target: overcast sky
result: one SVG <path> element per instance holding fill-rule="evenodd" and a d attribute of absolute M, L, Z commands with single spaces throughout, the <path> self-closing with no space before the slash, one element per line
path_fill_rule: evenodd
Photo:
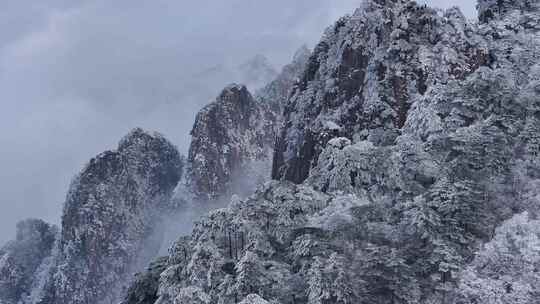
<path fill-rule="evenodd" d="M 13 237 L 16 221 L 29 217 L 36 217 L 59 224 L 63 200 L 71 179 L 91 157 L 104 150 L 114 148 L 118 140 L 133 127 L 140 126 L 146 129 L 159 131 L 176 144 L 182 152 L 187 150 L 190 130 L 196 111 L 218 94 L 219 86 L 193 83 L 194 75 L 219 64 L 238 64 L 259 53 L 267 56 L 276 67 L 283 66 L 301 44 L 315 45 L 324 29 L 340 16 L 352 12 L 361 0 L 141 0 L 1 0 L 0 23 L 0 244 Z M 460 5 L 471 19 L 475 14 L 473 0 L 434 0 L 430 3 L 440 5 Z"/>

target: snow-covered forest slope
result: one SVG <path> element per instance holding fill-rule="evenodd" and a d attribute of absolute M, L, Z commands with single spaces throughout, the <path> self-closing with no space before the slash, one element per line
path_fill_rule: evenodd
<path fill-rule="evenodd" d="M 540 303 L 540 60 L 540 0 L 478 0 L 479 21 L 468 21 L 456 7 L 443 12 L 406 0 L 366 0 L 352 15 L 344 17 L 328 28 L 312 52 L 302 48 L 274 81 L 253 94 L 242 84 L 227 86 L 216 100 L 198 113 L 192 133 L 193 141 L 186 161 L 163 137 L 136 129 L 122 140 L 117 151 L 107 152 L 93 159 L 74 181 L 66 200 L 61 230 L 34 219 L 20 224 L 18 238 L 0 250 L 0 303 L 83 304 L 92 303 L 153 304 L 415 304 L 519 304 Z M 211 212 L 196 223 L 191 235 L 179 235 L 166 257 L 160 257 L 133 278 L 130 273 L 141 270 L 157 252 L 163 228 L 162 216 L 190 206 L 210 204 L 227 199 L 228 206 Z"/>
<path fill-rule="evenodd" d="M 476 23 L 466 20 L 457 8 L 443 13 L 409 1 L 374 1 L 367 1 L 351 16 L 343 18 L 327 31 L 309 59 L 306 69 L 285 106 L 284 119 L 273 161 L 274 181 L 267 184 L 246 200 L 233 199 L 229 207 L 213 212 L 198 224 L 190 238 L 183 238 L 171 248 L 167 266 L 160 278 L 155 303 L 360 303 L 537 303 L 540 284 L 537 215 L 539 204 L 540 100 L 538 96 L 540 83 L 538 22 L 540 5 L 534 1 L 479 1 L 480 21 Z"/>

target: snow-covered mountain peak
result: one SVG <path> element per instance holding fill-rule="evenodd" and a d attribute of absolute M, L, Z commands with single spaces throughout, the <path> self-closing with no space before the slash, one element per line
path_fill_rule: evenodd
<path fill-rule="evenodd" d="M 441 16 L 436 10 L 412 1 L 379 1 L 371 0 L 363 3 L 353 16 L 343 17 L 327 30 L 311 56 L 299 84 L 294 90 L 285 110 L 285 126 L 281 131 L 276 150 L 273 174 L 274 179 L 285 179 L 301 183 L 309 174 L 310 168 L 316 164 L 318 155 L 331 137 L 344 137 L 357 140 L 367 139 L 378 145 L 391 145 L 406 121 L 408 112 L 417 98 L 424 95 L 434 84 L 446 83 L 454 79 L 462 79 L 482 65 L 488 64 L 489 57 L 484 44 L 473 32 L 466 19 L 456 9 L 448 11 L 446 16 Z M 327 130 L 324 124 L 331 120 L 340 126 L 342 130 Z"/>
<path fill-rule="evenodd" d="M 291 91 L 299 76 L 303 71 L 310 51 L 304 46 L 296 54 L 292 63 L 284 67 L 280 74 L 258 91 L 254 98 L 245 85 L 234 83 L 226 86 L 215 100 L 203 108 L 197 115 L 192 132 L 192 142 L 190 146 L 189 159 L 190 169 L 186 178 L 187 188 L 182 186 L 181 189 L 192 189 L 196 197 L 204 201 L 227 197 L 234 193 L 241 194 L 249 194 L 255 187 L 270 178 L 271 159 L 275 142 L 277 131 L 280 126 L 283 110 Z M 254 61 L 266 65 L 267 60 L 259 55 Z"/>
<path fill-rule="evenodd" d="M 218 98 L 219 101 L 232 102 L 239 102 L 246 101 L 246 99 L 252 98 L 250 93 L 245 85 L 241 84 L 232 83 L 225 87 L 220 94 Z"/>
<path fill-rule="evenodd" d="M 118 145 L 118 150 L 122 150 L 127 149 L 132 146 L 137 147 L 143 148 L 147 144 L 153 141 L 164 141 L 163 136 L 158 133 L 152 132 L 148 132 L 140 128 L 134 128 L 126 135 L 121 139 Z"/>
<path fill-rule="evenodd" d="M 170 248 L 169 256 L 152 263 L 145 273 L 138 275 L 125 298 L 124 304 L 233 304 L 237 303 L 322 304 L 372 303 L 377 304 L 536 303 L 540 291 L 538 213 L 540 209 L 540 130 L 538 1 L 479 1 L 481 23 L 468 21 L 457 7 L 442 11 L 405 0 L 366 0 L 353 15 L 344 17 L 328 28 L 312 53 L 303 46 L 275 79 L 252 95 L 244 84 L 227 85 L 216 99 L 199 112 L 194 123 L 186 173 L 177 193 L 197 208 L 227 199 L 229 206 L 212 211 L 195 224 L 191 236 L 183 236 Z M 173 146 L 160 136 L 136 128 L 121 141 L 118 149 L 94 157 L 73 182 L 66 201 L 61 236 L 49 260 L 45 259 L 31 272 L 50 274 L 48 284 L 36 284 L 44 297 L 40 304 L 87 304 L 98 299 L 109 304 L 123 296 L 133 264 L 148 257 L 147 249 L 155 249 L 156 239 L 148 236 L 160 235 L 160 213 L 170 205 L 170 193 L 179 179 L 178 168 L 183 164 Z M 9 246 L 0 251 L 0 302 L 17 303 L 23 287 L 25 259 L 14 259 Z M 258 55 L 245 66 L 248 72 L 268 70 L 268 60 Z M 19 240 L 34 239 L 32 224 Z M 273 155 L 273 181 L 266 182 Z M 20 252 L 33 252 L 33 241 Z"/>
<path fill-rule="evenodd" d="M 244 85 L 231 84 L 222 91 L 215 101 L 206 106 L 197 114 L 194 126 L 191 133 L 192 137 L 189 153 L 190 170 L 188 180 L 196 196 L 202 200 L 211 200 L 231 193 L 235 176 L 246 169 L 254 162 L 268 158 L 271 153 L 274 135 L 273 128 L 275 118 L 268 108 L 258 103 Z"/>

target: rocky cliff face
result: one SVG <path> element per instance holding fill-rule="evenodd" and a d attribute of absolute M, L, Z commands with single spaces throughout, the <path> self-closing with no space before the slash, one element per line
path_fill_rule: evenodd
<path fill-rule="evenodd" d="M 310 51 L 303 46 L 295 55 L 292 63 L 284 67 L 281 73 L 270 83 L 258 91 L 254 98 L 244 85 L 231 85 L 223 90 L 218 98 L 198 113 L 192 132 L 192 139 L 188 160 L 191 167 L 187 177 L 189 185 L 199 200 L 214 200 L 234 193 L 243 194 L 250 194 L 256 186 L 269 179 L 270 175 L 270 167 L 276 136 L 282 120 L 282 112 L 292 89 L 297 82 L 299 75 L 303 72 Z"/>
<path fill-rule="evenodd" d="M 57 268 L 53 275 L 52 290 L 46 303 L 68 304 L 83 303 L 117 303 L 123 287 L 131 272 L 154 257 L 160 245 L 160 217 L 168 210 L 170 196 L 180 177 L 182 166 L 179 154 L 175 147 L 158 134 L 150 134 L 140 129 L 135 129 L 121 140 L 117 150 L 105 152 L 92 159 L 72 183 L 66 201 L 62 218 L 62 228 L 57 259 Z"/>
<path fill-rule="evenodd" d="M 435 10 L 411 1 L 368 1 L 350 17 L 342 18 L 331 28 L 327 30 L 322 40 L 314 50 L 300 84 L 294 91 L 285 111 L 285 125 L 280 134 L 274 157 L 273 179 L 284 179 L 299 183 L 306 179 L 311 167 L 315 165 L 321 151 L 332 137 L 342 136 L 357 140 L 367 139 L 378 145 L 390 145 L 399 134 L 416 99 L 426 94 L 434 84 L 443 84 L 455 79 L 462 79 L 480 67 L 490 64 L 490 57 L 483 40 L 478 38 L 474 30 L 474 25 L 469 24 L 458 9 L 450 9 L 441 17 Z"/>
<path fill-rule="evenodd" d="M 243 85 L 228 86 L 216 100 L 199 113 L 193 131 L 193 144 L 190 151 L 188 181 L 200 198 L 211 200 L 230 191 L 237 172 L 245 173 L 255 162 L 268 160 L 277 121 L 284 121 L 274 156 L 274 181 L 265 184 L 247 199 L 232 198 L 228 207 L 211 212 L 195 225 L 192 235 L 175 242 L 167 258 L 158 260 L 130 286 L 124 304 L 146 303 L 165 304 L 195 303 L 370 304 L 446 304 L 537 303 L 540 289 L 538 220 L 540 204 L 540 5 L 530 1 L 479 1 L 481 23 L 469 23 L 456 8 L 442 13 L 406 0 L 367 0 L 351 17 L 343 18 L 330 28 L 310 57 L 302 77 L 297 82 L 290 72 L 253 98 Z M 73 183 L 67 199 L 58 246 L 53 246 L 54 267 L 33 252 L 28 273 L 51 269 L 48 283 L 41 285 L 43 304 L 116 303 L 134 266 L 146 259 L 143 248 L 152 248 L 160 227 L 154 224 L 169 207 L 169 195 L 179 179 L 181 162 L 175 148 L 162 138 L 136 129 L 121 142 L 117 151 L 103 153 L 90 162 Z M 7 291 L 8 303 L 20 296 L 25 280 L 24 260 L 15 260 L 10 245 L 1 253 L 0 288 Z M 31 240 L 24 248 L 39 248 L 43 237 L 20 237 Z"/>
<path fill-rule="evenodd" d="M 232 191 L 234 187 L 233 180 L 241 175 L 258 162 L 268 160 L 273 145 L 274 135 L 273 130 L 276 119 L 275 115 L 264 106 L 256 102 L 245 86 L 239 85 L 231 85 L 225 88 L 217 99 L 198 113 L 192 132 L 192 139 L 188 160 L 191 166 L 191 183 L 197 197 L 204 200 L 210 200 L 215 199 Z M 246 183 L 250 179 L 245 179 Z"/>
<path fill-rule="evenodd" d="M 2 259 L 0 297 L 1 303 L 53 303 L 57 304 L 80 303 L 112 303 L 118 300 L 124 292 L 131 272 L 142 268 L 158 251 L 162 229 L 159 218 L 174 207 L 169 198 L 173 188 L 178 184 L 183 165 L 175 148 L 160 136 L 135 129 L 121 141 L 117 150 L 105 152 L 92 159 L 72 183 L 64 209 L 61 232 L 57 238 L 57 244 L 53 246 L 54 238 L 50 241 L 50 248 L 44 248 L 34 240 L 12 243 L 2 251 Z M 302 56 L 297 54 L 294 64 L 287 66 L 272 84 L 259 91 L 259 96 L 275 97 L 272 105 L 258 97 L 254 99 L 244 86 L 234 85 L 225 89 L 215 102 L 201 111 L 194 126 L 188 178 L 190 190 L 194 189 L 200 199 L 215 199 L 222 195 L 234 192 L 246 193 L 269 177 L 269 169 L 279 112 L 282 107 L 275 100 L 284 100 L 302 65 Z M 131 289 L 127 301 L 151 301 L 155 291 L 142 292 L 151 287 L 147 283 L 157 279 L 156 275 L 162 271 L 157 264 L 148 273 L 137 278 L 136 283 L 139 287 Z M 15 251 L 27 252 L 36 263 L 15 257 Z M 263 69 L 267 62 L 261 58 L 253 63 Z M 273 109 L 274 104 L 279 110 Z"/>
<path fill-rule="evenodd" d="M 286 106 L 284 127 L 276 152 L 274 176 L 280 179 L 267 184 L 247 200 L 233 199 L 227 208 L 214 211 L 197 224 L 190 239 L 177 242 L 171 250 L 167 266 L 160 279 L 157 304 L 266 302 L 286 304 L 407 303 L 459 304 L 480 303 L 536 303 L 540 286 L 537 227 L 539 206 L 540 162 L 539 115 L 540 49 L 536 2 L 526 11 L 510 2 L 499 1 L 505 14 L 485 21 L 482 16 L 485 1 L 480 1 L 482 24 L 469 24 L 457 9 L 448 10 L 443 15 L 411 1 L 369 0 L 351 17 L 343 19 L 329 29 L 311 57 L 305 74 Z"/>
<path fill-rule="evenodd" d="M 104 152 L 91 160 L 71 184 L 64 207 L 61 231 L 39 220 L 28 220 L 18 224 L 17 239 L 0 250 L 0 303 L 35 304 L 63 304 L 118 303 L 124 293 L 132 272 L 141 268 L 156 255 L 161 245 L 163 228 L 160 219 L 172 209 L 170 197 L 181 176 L 183 164 L 176 148 L 159 134 L 151 134 L 139 129 L 135 129 L 121 140 L 116 150 Z"/>
<path fill-rule="evenodd" d="M 10 304 L 13 303 L 27 303 L 32 297 L 31 291 L 38 283 L 36 279 L 47 266 L 47 264 L 58 236 L 58 228 L 36 219 L 29 219 L 18 223 L 16 239 L 10 242 L 0 250 L 0 303 Z"/>

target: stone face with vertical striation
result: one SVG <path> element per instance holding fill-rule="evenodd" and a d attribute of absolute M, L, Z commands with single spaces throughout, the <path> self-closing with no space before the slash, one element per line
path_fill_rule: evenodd
<path fill-rule="evenodd" d="M 308 177 L 310 170 L 316 163 L 319 155 L 331 138 L 342 136 L 357 140 L 368 139 L 378 145 L 387 145 L 392 143 L 404 125 L 409 111 L 416 99 L 424 95 L 434 84 L 446 83 L 453 79 L 462 79 L 479 67 L 489 63 L 489 56 L 484 44 L 473 31 L 472 27 L 458 9 L 447 10 L 442 17 L 435 10 L 411 1 L 377 1 L 369 0 L 351 16 L 342 18 L 326 31 L 310 58 L 300 84 L 295 89 L 285 109 L 284 127 L 281 131 L 276 147 L 272 175 L 274 179 L 285 179 L 299 184 Z"/>
<path fill-rule="evenodd" d="M 191 167 L 191 184 L 197 197 L 203 200 L 215 199 L 230 192 L 234 177 L 244 171 L 246 167 L 258 161 L 267 159 L 271 152 L 274 137 L 273 128 L 276 119 L 273 113 L 266 108 L 257 103 L 245 86 L 233 84 L 224 89 L 216 100 L 198 113 L 192 132 L 192 140 L 189 153 L 189 160 Z"/>
<path fill-rule="evenodd" d="M 254 98 L 245 86 L 233 84 L 225 88 L 214 102 L 205 107 L 198 114 L 192 132 L 192 139 L 189 155 L 190 170 L 187 177 L 190 188 L 199 200 L 213 200 L 227 197 L 234 193 L 243 194 L 249 194 L 257 186 L 270 179 L 271 171 L 271 161 L 276 137 L 282 121 L 282 114 L 290 94 L 304 69 L 310 51 L 304 46 L 297 51 L 291 64 L 287 65 L 275 79 L 256 93 Z"/>
<path fill-rule="evenodd" d="M 227 198 L 234 193 L 244 195 L 251 193 L 257 186 L 270 179 L 271 173 L 271 160 L 275 144 L 275 139 L 283 120 L 283 113 L 291 92 L 298 83 L 299 78 L 305 68 L 310 52 L 308 48 L 303 45 L 295 54 L 291 63 L 285 66 L 275 79 L 257 91 L 254 96 L 250 93 L 245 85 L 233 84 L 225 88 L 217 98 L 198 113 L 192 131 L 192 139 L 188 160 L 190 167 L 186 176 L 187 191 L 193 193 L 196 199 L 204 201 Z M 266 59 L 257 55 L 253 61 L 255 66 L 266 66 Z"/>
<path fill-rule="evenodd" d="M 228 207 L 213 211 L 196 224 L 191 236 L 182 237 L 170 250 L 168 259 L 160 259 L 137 277 L 124 298 L 124 304 L 235 303 L 376 303 L 534 303 L 540 286 L 537 251 L 540 172 L 539 97 L 540 87 L 538 1 L 479 1 L 481 24 L 469 23 L 455 7 L 443 13 L 406 0 L 367 0 L 353 16 L 341 19 L 329 29 L 302 69 L 303 76 L 295 80 L 295 66 L 253 97 L 243 85 L 231 85 L 196 117 L 190 154 L 189 181 L 201 198 L 211 200 L 235 190 L 232 183 L 260 162 L 267 162 L 279 121 L 284 122 L 274 156 L 274 177 L 280 180 L 268 183 L 247 199 L 233 198 Z M 117 303 L 130 280 L 128 273 L 150 257 L 142 250 L 156 248 L 160 214 L 169 209 L 169 195 L 178 180 L 181 163 L 177 153 L 162 137 L 135 130 L 121 142 L 118 149 L 96 156 L 74 181 L 67 199 L 59 245 L 52 250 L 55 263 L 43 304 Z M 24 263 L 16 262 L 9 246 L 0 255 L 0 289 L 24 282 Z M 27 247 L 38 249 L 41 237 L 19 237 L 32 240 Z"/>
<path fill-rule="evenodd" d="M 170 209 L 170 197 L 181 176 L 182 164 L 178 150 L 159 134 L 151 134 L 136 128 L 121 140 L 117 150 L 105 152 L 92 159 L 72 183 L 66 201 L 62 218 L 62 229 L 56 268 L 52 276 L 52 282 L 45 303 L 68 304 L 107 303 L 117 303 L 125 285 L 129 282 L 131 272 L 147 263 L 159 250 L 161 239 L 160 217 Z"/>
<path fill-rule="evenodd" d="M 368 0 L 353 16 L 342 19 L 328 30 L 310 58 L 303 77 L 293 86 L 293 94 L 285 104 L 284 128 L 276 148 L 274 175 L 279 180 L 268 183 L 249 198 L 232 200 L 228 207 L 214 211 L 197 223 L 191 236 L 182 239 L 172 247 L 166 269 L 160 277 L 157 304 L 202 303 L 280 303 L 284 304 L 357 303 L 389 304 L 448 303 L 537 303 L 540 280 L 538 269 L 538 228 L 540 149 L 539 129 L 540 51 L 535 15 L 514 7 L 503 16 L 483 24 L 469 23 L 455 7 L 441 13 L 411 1 Z"/>

